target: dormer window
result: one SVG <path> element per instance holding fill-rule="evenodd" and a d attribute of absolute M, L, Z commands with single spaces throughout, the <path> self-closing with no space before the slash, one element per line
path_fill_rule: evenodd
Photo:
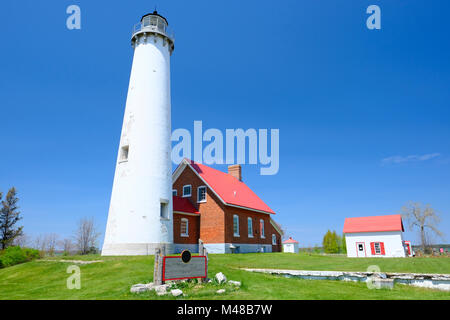
<path fill-rule="evenodd" d="M 183 197 L 190 197 L 192 193 L 192 186 L 190 185 L 186 185 L 184 186 L 183 187 Z"/>

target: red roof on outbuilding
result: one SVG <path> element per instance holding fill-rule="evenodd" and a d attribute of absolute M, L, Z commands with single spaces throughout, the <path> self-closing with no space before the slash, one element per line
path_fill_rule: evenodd
<path fill-rule="evenodd" d="M 229 174 L 202 164 L 199 164 L 191 160 L 185 159 L 188 160 L 191 166 L 199 175 L 213 190 L 226 204 L 239 206 L 247 208 L 266 212 L 272 214 L 276 213 L 267 205 L 243 182 Z"/>
<path fill-rule="evenodd" d="M 173 211 L 175 212 L 179 212 L 195 214 L 199 214 L 199 213 L 189 200 L 187 198 L 183 198 L 178 196 L 173 196 Z"/>
<path fill-rule="evenodd" d="M 283 244 L 295 243 L 299 243 L 299 242 L 293 239 L 291 238 L 293 237 L 289 237 L 289 239 L 284 241 L 283 240 Z"/>
<path fill-rule="evenodd" d="M 345 219 L 343 232 L 346 233 L 369 232 L 395 231 L 404 231 L 401 215 L 397 214 L 398 215 L 373 216 L 365 217 L 347 218 Z"/>

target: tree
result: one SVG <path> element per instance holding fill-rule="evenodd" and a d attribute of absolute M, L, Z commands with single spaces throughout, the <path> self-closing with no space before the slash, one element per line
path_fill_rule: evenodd
<path fill-rule="evenodd" d="M 11 245 L 15 238 L 22 235 L 23 226 L 15 228 L 16 223 L 21 219 L 17 204 L 18 200 L 16 190 L 13 186 L 8 192 L 4 201 L 1 202 L 2 206 L 0 209 L 0 246 L 2 250 Z M 0 193 L 0 201 L 2 197 Z"/>
<path fill-rule="evenodd" d="M 82 255 L 86 254 L 91 253 L 93 248 L 96 248 L 97 240 L 100 234 L 96 229 L 93 218 L 87 219 L 89 218 L 82 218 L 78 223 L 77 229 L 75 232 L 75 240 L 77 248 Z"/>
<path fill-rule="evenodd" d="M 34 240 L 33 248 L 39 250 L 42 256 L 45 255 L 48 245 L 47 240 L 48 242 L 48 237 L 45 235 L 39 234 Z"/>
<path fill-rule="evenodd" d="M 31 246 L 31 241 L 30 237 L 26 234 L 22 232 L 22 234 L 14 239 L 12 244 L 15 246 L 18 246 L 22 248 L 29 247 Z"/>
<path fill-rule="evenodd" d="M 327 253 L 338 253 L 339 251 L 338 237 L 335 231 L 331 232 L 329 229 L 325 235 L 324 234 L 323 240 L 323 244 L 324 252 Z"/>
<path fill-rule="evenodd" d="M 46 236 L 46 246 L 45 246 L 47 254 L 50 256 L 54 256 L 55 251 L 58 241 L 58 235 L 54 233 L 52 233 L 47 235 Z"/>
<path fill-rule="evenodd" d="M 347 253 L 346 242 L 346 238 L 344 233 L 341 238 L 341 241 L 340 252 L 345 254 Z"/>
<path fill-rule="evenodd" d="M 73 244 L 71 240 L 66 238 L 67 239 L 63 239 L 60 243 L 61 248 L 62 246 L 63 251 L 63 255 L 70 255 L 70 252 L 71 254 L 73 248 Z"/>
<path fill-rule="evenodd" d="M 443 233 L 436 227 L 440 222 L 440 217 L 434 209 L 427 204 L 423 209 L 421 204 L 417 202 L 410 202 L 402 207 L 402 216 L 408 223 L 410 230 L 417 229 L 419 233 L 421 241 L 421 246 L 424 254 L 430 244 L 432 235 L 436 235 L 443 238 Z"/>

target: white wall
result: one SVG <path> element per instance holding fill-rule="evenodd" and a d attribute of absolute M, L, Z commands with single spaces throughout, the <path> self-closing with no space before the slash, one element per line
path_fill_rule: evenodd
<path fill-rule="evenodd" d="M 287 244 L 283 244 L 283 252 L 294 253 L 298 253 L 299 249 L 298 248 L 298 244 L 296 243 L 289 243 Z"/>
<path fill-rule="evenodd" d="M 365 247 L 365 257 L 405 257 L 405 251 L 403 246 L 402 231 L 393 231 L 391 232 L 379 232 L 357 233 L 351 233 L 345 234 L 346 239 L 347 253 L 347 257 L 358 257 L 357 250 L 357 243 L 363 243 Z M 370 242 L 383 242 L 385 250 L 385 255 L 372 255 L 371 251 Z"/>

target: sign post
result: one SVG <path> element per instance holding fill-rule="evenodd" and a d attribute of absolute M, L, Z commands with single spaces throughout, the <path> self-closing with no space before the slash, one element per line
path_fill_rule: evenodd
<path fill-rule="evenodd" d="M 165 255 L 165 247 L 163 246 L 162 248 L 158 248 L 155 250 L 154 267 L 153 281 L 155 285 L 161 285 L 164 283 L 163 276 L 163 258 Z"/>

